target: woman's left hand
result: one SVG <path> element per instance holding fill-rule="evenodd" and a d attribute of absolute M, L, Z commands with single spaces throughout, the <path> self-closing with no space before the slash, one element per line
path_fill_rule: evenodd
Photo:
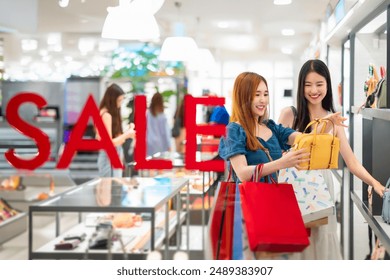
<path fill-rule="evenodd" d="M 348 119 L 344 117 L 341 114 L 341 112 L 338 112 L 330 114 L 323 118 L 323 119 L 327 119 L 333 122 L 334 125 L 336 126 L 349 127 L 343 123 L 343 122 Z"/>

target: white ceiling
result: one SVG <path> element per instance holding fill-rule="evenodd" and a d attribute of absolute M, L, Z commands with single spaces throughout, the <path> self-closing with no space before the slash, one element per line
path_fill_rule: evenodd
<path fill-rule="evenodd" d="M 293 51 L 291 56 L 299 58 L 319 31 L 321 22 L 325 17 L 327 6 L 334 7 L 338 0 L 292 0 L 292 4 L 287 6 L 275 6 L 272 0 L 165 0 L 163 6 L 155 15 L 160 28 L 161 40 L 156 44 L 161 44 L 165 37 L 174 35 L 174 23 L 184 23 L 186 34 L 195 39 L 199 47 L 210 48 L 217 59 L 236 58 L 244 58 L 284 56 L 281 52 L 281 47 L 290 47 Z M 89 59 L 93 54 L 81 57 L 77 47 L 79 37 L 95 38 L 96 42 L 102 40 L 100 35 L 107 12 L 107 6 L 118 6 L 118 0 L 69 0 L 69 6 L 65 8 L 59 7 L 58 0 L 0 0 L 0 37 L 4 37 L 4 55 L 6 64 L 20 60 L 21 54 L 20 39 L 25 38 L 38 39 L 38 49 L 47 49 L 47 34 L 52 33 L 60 33 L 63 49 L 61 53 L 52 54 L 64 57 L 68 55 L 72 56 L 76 59 Z M 282 36 L 281 32 L 282 28 L 291 28 L 295 29 L 295 35 L 291 37 Z M 222 21 L 231 23 L 232 27 L 224 29 L 217 27 L 217 23 Z M 27 55 L 39 57 L 39 50 L 28 53 Z M 181 2 L 181 8 L 175 7 L 175 2 Z M 121 41 L 121 45 L 130 43 Z"/>

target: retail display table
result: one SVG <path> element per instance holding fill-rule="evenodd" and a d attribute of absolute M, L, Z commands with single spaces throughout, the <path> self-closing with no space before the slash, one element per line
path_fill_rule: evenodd
<path fill-rule="evenodd" d="M 168 241 L 173 234 L 181 229 L 181 224 L 185 221 L 187 209 L 182 209 L 180 191 L 188 184 L 188 180 L 183 178 L 158 178 L 142 177 L 137 179 L 113 178 L 102 178 L 91 180 L 64 194 L 40 204 L 30 206 L 29 217 L 29 259 L 105 259 L 109 258 L 118 259 L 128 258 L 135 259 L 144 259 L 148 252 L 160 249 L 164 243 L 165 259 L 169 255 Z M 117 236 L 118 240 L 110 242 L 109 248 L 93 249 L 89 246 L 94 234 L 101 223 L 106 223 L 108 218 L 120 214 L 130 214 L 137 215 L 141 221 L 138 226 L 125 227 L 117 226 L 113 223 L 113 235 Z M 40 212 L 56 212 L 56 238 L 36 250 L 33 250 L 33 230 L 34 216 Z M 60 213 L 66 212 L 80 213 L 78 224 L 65 232 L 60 231 Z M 65 250 L 55 250 L 55 245 L 63 242 L 66 236 L 73 235 L 79 235 L 84 232 L 86 236 L 84 241 L 80 242 L 76 248 Z M 177 242 L 178 248 L 181 242 Z"/>

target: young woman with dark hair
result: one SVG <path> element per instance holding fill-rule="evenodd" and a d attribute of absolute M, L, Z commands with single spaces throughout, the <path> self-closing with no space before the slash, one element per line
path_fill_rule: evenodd
<path fill-rule="evenodd" d="M 107 130 L 118 153 L 119 157 L 123 160 L 123 154 L 122 145 L 126 139 L 135 137 L 134 123 L 130 124 L 127 130 L 123 132 L 122 125 L 122 120 L 120 111 L 121 109 L 121 104 L 124 98 L 124 90 L 116 84 L 112 84 L 107 88 L 99 106 L 101 118 Z M 104 150 L 100 150 L 98 157 L 98 162 L 99 176 L 104 177 L 122 177 L 123 169 L 113 169 L 109 158 Z M 97 132 L 96 139 L 101 138 Z"/>
<path fill-rule="evenodd" d="M 286 127 L 292 128 L 302 133 L 309 122 L 317 118 L 324 118 L 330 113 L 334 112 L 331 78 L 328 68 L 324 62 L 315 58 L 304 63 L 300 71 L 299 75 L 297 99 L 297 113 L 295 117 L 291 107 L 287 107 L 282 110 L 279 120 L 280 124 Z M 328 218 L 328 224 L 312 229 L 311 244 L 300 256 L 300 258 L 309 259 L 341 259 L 341 253 L 337 233 L 337 228 L 336 213 Z M 340 152 L 350 172 L 374 188 L 377 193 L 382 197 L 385 190 L 384 186 L 370 175 L 357 159 L 350 146 L 344 130 L 345 125 L 342 124 L 334 127 L 336 135 L 340 140 Z M 329 169 L 321 171 L 334 201 L 335 201 L 333 182 L 332 175 Z"/>

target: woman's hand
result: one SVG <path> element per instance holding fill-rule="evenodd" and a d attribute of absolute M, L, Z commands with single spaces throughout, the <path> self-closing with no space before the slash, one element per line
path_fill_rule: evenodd
<path fill-rule="evenodd" d="M 378 182 L 374 184 L 372 185 L 374 186 L 372 186 L 375 192 L 381 197 L 383 197 L 384 193 L 385 193 L 386 189 L 383 185 Z"/>
<path fill-rule="evenodd" d="M 126 139 L 130 138 L 134 138 L 136 134 L 135 127 L 134 123 L 130 123 L 127 130 L 122 134 L 124 134 Z"/>
<path fill-rule="evenodd" d="M 333 122 L 334 125 L 336 126 L 349 127 L 343 123 L 343 122 L 348 119 L 344 117 L 341 114 L 341 112 L 337 112 L 335 113 L 329 114 L 325 117 L 322 119 L 327 119 Z"/>
<path fill-rule="evenodd" d="M 306 162 L 310 161 L 310 154 L 306 148 L 302 148 L 304 149 L 295 150 L 291 150 L 287 152 L 282 156 L 280 160 L 281 160 L 283 167 L 279 169 L 285 168 L 294 167 L 299 170 L 301 169 L 300 164 Z"/>

